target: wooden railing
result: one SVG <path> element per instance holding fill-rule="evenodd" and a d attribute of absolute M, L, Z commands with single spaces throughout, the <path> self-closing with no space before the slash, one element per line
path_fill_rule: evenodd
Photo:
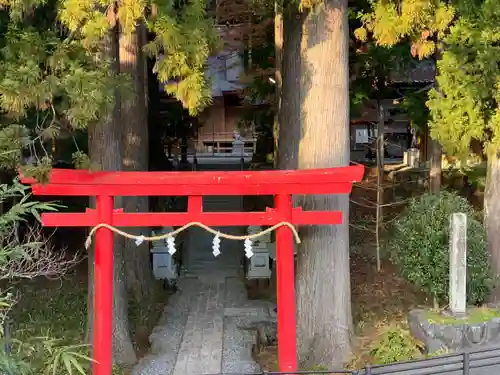
<path fill-rule="evenodd" d="M 220 132 L 214 135 L 199 135 L 197 140 L 194 141 L 194 147 L 197 153 L 205 153 L 216 154 L 233 153 L 233 146 L 234 138 L 232 132 Z M 244 153 L 254 153 L 257 139 L 256 135 L 249 135 L 240 139 L 244 142 Z"/>

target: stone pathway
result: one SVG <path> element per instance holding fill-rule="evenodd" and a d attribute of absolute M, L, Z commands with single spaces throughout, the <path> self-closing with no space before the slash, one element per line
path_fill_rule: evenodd
<path fill-rule="evenodd" d="M 256 342 L 258 325 L 267 324 L 275 319 L 272 304 L 261 301 L 248 301 L 242 275 L 241 261 L 243 254 L 243 244 L 239 242 L 222 240 L 221 245 L 221 253 L 216 259 L 212 253 L 212 235 L 199 228 L 191 228 L 186 243 L 183 268 L 177 293 L 171 297 L 158 324 L 150 336 L 151 352 L 138 363 L 133 372 L 134 375 L 186 375 L 232 373 L 252 373 L 261 371 L 258 365 L 252 358 L 252 347 Z M 239 211 L 241 207 L 241 197 L 210 197 L 204 201 L 204 211 Z M 242 228 L 218 228 L 227 233 L 242 234 Z"/>

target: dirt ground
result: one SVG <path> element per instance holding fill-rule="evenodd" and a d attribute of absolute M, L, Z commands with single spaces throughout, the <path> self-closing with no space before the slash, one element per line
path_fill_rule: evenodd
<path fill-rule="evenodd" d="M 359 369 L 374 362 L 370 352 L 372 346 L 385 328 L 389 327 L 406 325 L 406 315 L 408 311 L 415 307 L 428 304 L 425 296 L 414 287 L 397 276 L 396 269 L 388 260 L 383 259 L 380 273 L 376 271 L 375 248 L 375 229 L 376 176 L 372 173 L 368 179 L 362 184 L 355 186 L 351 195 L 351 210 L 350 214 L 351 230 L 351 277 L 353 320 L 355 327 L 353 342 L 353 353 L 352 360 L 347 367 Z M 384 198 L 385 202 L 396 202 L 384 208 L 384 221 L 388 223 L 404 209 L 404 199 L 411 193 L 393 186 L 390 181 L 386 180 Z M 260 353 L 255 358 L 266 371 L 277 371 L 277 347 L 267 347 Z M 253 289 L 250 293 L 257 295 L 257 291 Z M 413 190 L 419 190 L 416 185 Z M 261 292 L 261 296 L 266 294 Z M 399 198 L 395 199 L 396 194 Z"/>
<path fill-rule="evenodd" d="M 368 364 L 373 363 L 370 353 L 371 345 L 380 335 L 381 330 L 387 327 L 399 325 L 405 325 L 406 315 L 408 311 L 420 305 L 426 304 L 426 298 L 422 293 L 396 275 L 394 267 L 388 262 L 383 262 L 381 272 L 377 272 L 374 264 L 356 253 L 351 259 L 351 277 L 353 318 L 355 326 L 355 334 L 353 342 L 353 358 L 349 368 L 361 368 Z M 277 347 L 268 347 L 255 357 L 266 371 L 277 371 Z"/>

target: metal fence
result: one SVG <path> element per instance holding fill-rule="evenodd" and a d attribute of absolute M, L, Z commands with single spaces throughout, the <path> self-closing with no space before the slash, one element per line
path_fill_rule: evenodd
<path fill-rule="evenodd" d="M 500 347 L 493 347 L 472 351 L 468 351 L 461 353 L 440 356 L 422 360 L 395 363 L 384 365 L 369 367 L 357 373 L 367 375 L 387 375 L 391 374 L 398 375 L 432 375 L 436 374 L 451 375 L 500 375 Z"/>
<path fill-rule="evenodd" d="M 435 357 L 426 359 L 404 362 L 397 362 L 392 364 L 371 366 L 361 370 L 333 370 L 321 371 L 317 370 L 307 371 L 299 371 L 291 373 L 287 372 L 266 372 L 247 374 L 216 374 L 220 375 L 326 375 L 346 374 L 357 375 L 443 375 L 500 375 L 500 347 L 491 347 L 478 350 Z"/>

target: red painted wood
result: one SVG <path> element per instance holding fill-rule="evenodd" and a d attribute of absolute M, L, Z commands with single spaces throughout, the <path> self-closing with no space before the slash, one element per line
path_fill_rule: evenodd
<path fill-rule="evenodd" d="M 194 196 L 189 196 L 188 199 L 188 213 L 197 214 L 201 213 L 203 210 L 203 197 L 200 195 L 196 195 Z"/>
<path fill-rule="evenodd" d="M 115 226 L 122 227 L 130 227 L 163 226 L 167 225 L 174 226 L 182 226 L 190 222 L 195 221 L 200 222 L 208 226 L 243 226 L 254 225 L 271 226 L 286 220 L 281 213 L 277 212 L 208 212 L 196 214 L 186 213 L 117 213 L 115 212 L 112 219 Z M 89 212 L 85 213 L 46 213 L 42 214 L 42 222 L 45 227 L 92 227 L 97 225 L 101 222 L 95 213 Z M 291 223 L 295 225 L 321 225 L 342 224 L 342 212 L 314 211 L 297 211 L 293 210 Z"/>
<path fill-rule="evenodd" d="M 349 194 L 352 189 L 352 183 L 319 183 L 305 181 L 301 183 L 288 184 L 234 185 L 172 185 L 167 187 L 160 185 L 68 185 L 59 184 L 39 185 L 35 185 L 31 188 L 34 195 L 42 195 L 79 196 L 96 196 L 100 194 L 105 194 L 115 196 L 199 196 L 219 195 L 221 196 L 230 195 L 263 195 L 286 194 L 302 195 L 321 194 Z"/>
<path fill-rule="evenodd" d="M 187 172 L 135 172 L 131 171 L 121 172 L 108 172 L 104 171 L 94 172 L 83 170 L 53 169 L 49 177 L 50 184 L 78 184 L 119 185 L 134 186 L 134 190 L 139 185 L 160 185 L 164 187 L 179 185 L 214 185 L 218 186 L 231 185 L 229 186 L 240 185 L 244 186 L 266 184 L 303 184 L 312 183 L 316 184 L 343 183 L 351 183 L 362 179 L 364 172 L 364 167 L 360 165 L 322 169 L 286 170 L 248 171 Z M 35 180 L 22 177 L 21 182 L 28 184 L 34 184 Z"/>
<path fill-rule="evenodd" d="M 297 370 L 296 335 L 295 287 L 294 286 L 294 249 L 293 234 L 289 227 L 281 227 L 276 230 L 277 280 L 278 332 L 278 358 L 279 370 L 284 373 L 288 372 L 292 373 Z M 283 218 L 290 220 L 292 216 L 292 199 L 291 195 L 276 195 L 275 202 L 276 211 L 283 215 Z"/>
<path fill-rule="evenodd" d="M 291 195 L 318 194 L 347 194 L 351 192 L 352 183 L 362 180 L 364 170 L 362 166 L 345 167 L 316 170 L 240 172 L 96 172 L 54 169 L 51 173 L 49 184 L 42 186 L 32 179 L 22 177 L 22 182 L 33 185 L 32 190 L 35 195 L 97 196 L 97 211 L 88 210 L 84 213 L 47 213 L 42 215 L 44 226 L 94 226 L 100 223 L 108 223 L 119 227 L 136 226 L 181 226 L 192 221 L 198 221 L 211 226 L 273 225 L 285 220 L 296 225 L 317 225 L 340 224 L 342 220 L 342 212 L 316 211 L 303 211 L 299 208 L 293 208 Z M 100 228 L 96 235 L 96 252 L 94 330 L 94 354 L 93 375 L 112 375 L 111 361 L 113 258 L 113 235 L 108 229 Z M 282 227 L 277 229 L 277 278 L 279 359 L 280 371 L 292 373 L 297 370 L 293 237 L 290 228 Z M 188 196 L 188 213 L 124 213 L 122 209 L 113 211 L 113 196 Z M 202 197 L 208 195 L 274 195 L 276 208 L 260 212 L 243 212 L 209 213 L 203 212 Z"/>
<path fill-rule="evenodd" d="M 95 245 L 94 300 L 93 352 L 94 354 L 93 371 L 93 375 L 112 375 L 112 320 L 113 290 L 113 234 L 109 229 L 103 228 L 97 229 Z M 96 199 L 96 212 L 94 215 L 98 217 L 100 222 L 113 225 L 112 217 L 113 215 L 113 197 L 109 196 L 98 196 Z"/>

